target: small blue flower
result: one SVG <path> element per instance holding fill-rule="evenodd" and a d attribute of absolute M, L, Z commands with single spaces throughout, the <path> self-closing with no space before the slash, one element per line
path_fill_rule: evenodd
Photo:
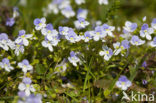
<path fill-rule="evenodd" d="M 69 18 L 75 16 L 75 12 L 73 10 L 71 6 L 69 6 L 65 8 L 60 12 L 67 18 Z"/>
<path fill-rule="evenodd" d="M 82 18 L 86 19 L 88 12 L 88 10 L 87 9 L 83 9 L 79 8 L 77 12 L 77 18 L 83 17 Z"/>
<path fill-rule="evenodd" d="M 130 41 L 130 43 L 133 45 L 137 45 L 135 46 L 141 45 L 145 43 L 146 42 L 142 40 L 137 36 L 133 36 Z"/>
<path fill-rule="evenodd" d="M 151 24 L 152 28 L 156 29 L 156 18 L 154 18 Z"/>
<path fill-rule="evenodd" d="M 92 33 L 94 41 L 97 41 L 105 37 L 106 35 L 106 33 L 104 31 L 102 26 L 97 26 L 96 28 L 95 26 L 95 31 Z"/>
<path fill-rule="evenodd" d="M 104 59 L 107 61 L 112 57 L 113 53 L 112 49 L 111 49 L 106 46 L 104 46 L 102 51 L 99 52 L 100 57 L 101 56 L 104 56 Z"/>
<path fill-rule="evenodd" d="M 7 34 L 5 33 L 0 33 L 0 47 L 7 51 L 9 50 L 9 46 L 12 50 L 15 48 L 15 43 L 11 40 L 9 39 Z"/>
<path fill-rule="evenodd" d="M 33 67 L 30 65 L 28 60 L 26 59 L 22 60 L 24 61 L 18 63 L 18 65 L 21 69 L 22 67 L 22 71 L 24 72 L 25 75 L 29 69 L 29 71 L 33 70 Z"/>
<path fill-rule="evenodd" d="M 54 4 L 58 4 L 62 3 L 63 0 L 53 0 L 52 3 Z"/>
<path fill-rule="evenodd" d="M 130 45 L 129 46 L 129 41 L 127 40 L 123 40 L 121 43 L 121 47 L 122 51 L 124 49 L 129 49 Z"/>
<path fill-rule="evenodd" d="M 19 91 L 18 94 L 18 96 L 22 98 L 26 97 L 25 92 L 23 91 Z"/>
<path fill-rule="evenodd" d="M 77 54 L 73 51 L 70 52 L 70 57 L 68 57 L 69 62 L 71 63 L 75 66 L 77 66 L 77 63 L 81 61 L 80 60 L 77 56 Z"/>
<path fill-rule="evenodd" d="M 114 37 L 113 33 L 112 32 L 113 30 L 114 32 L 115 28 L 114 26 L 110 26 L 106 24 L 103 24 L 103 28 L 106 34 L 107 34 L 112 37 Z"/>
<path fill-rule="evenodd" d="M 147 62 L 145 60 L 142 65 L 142 67 L 146 68 L 147 66 Z"/>
<path fill-rule="evenodd" d="M 116 82 L 116 85 L 117 87 L 122 89 L 123 90 L 127 90 L 129 86 L 130 87 L 132 85 L 131 81 L 128 80 L 126 76 L 120 76 L 119 80 Z"/>
<path fill-rule="evenodd" d="M 42 103 L 42 96 L 39 94 L 36 95 L 32 94 L 28 97 L 27 97 L 25 101 L 27 101 L 24 103 Z"/>
<path fill-rule="evenodd" d="M 156 36 L 155 38 L 154 36 L 153 41 L 150 42 L 150 46 L 155 47 L 156 47 Z"/>
<path fill-rule="evenodd" d="M 121 46 L 120 42 L 115 42 L 117 43 L 113 43 L 113 46 L 115 50 L 114 51 L 114 55 L 118 55 L 121 51 L 121 49 L 120 44 Z"/>
<path fill-rule="evenodd" d="M 53 28 L 52 24 L 47 24 L 46 28 L 44 28 L 41 30 L 42 34 L 46 36 L 49 41 L 51 41 L 55 39 L 55 37 L 59 36 L 58 35 L 58 31 L 54 29 Z"/>
<path fill-rule="evenodd" d="M 132 36 L 130 32 L 129 32 L 124 29 L 123 30 L 123 34 L 120 35 L 121 37 L 127 40 Z"/>
<path fill-rule="evenodd" d="M 59 0 L 53 0 L 52 2 L 48 4 L 47 8 L 43 8 L 43 15 L 46 16 L 51 13 L 58 14 L 59 12 L 58 4 L 57 1 Z"/>
<path fill-rule="evenodd" d="M 66 39 L 72 43 L 76 43 L 74 42 L 78 41 L 79 38 L 76 33 L 75 33 L 73 29 L 69 29 L 68 33 L 65 37 Z"/>
<path fill-rule="evenodd" d="M 140 35 L 142 37 L 146 37 L 147 40 L 151 40 L 152 39 L 151 35 L 154 31 L 153 28 L 149 28 L 148 25 L 149 24 L 143 24 L 142 28 L 141 26 Z"/>
<path fill-rule="evenodd" d="M 29 78 L 27 77 L 25 77 L 22 82 L 26 84 L 31 84 L 32 82 L 33 81 Z M 28 63 L 27 62 L 27 64 L 28 64 Z"/>
<path fill-rule="evenodd" d="M 142 80 L 142 84 L 145 85 L 148 83 L 147 80 Z"/>
<path fill-rule="evenodd" d="M 9 44 L 10 39 L 9 41 L 8 36 L 6 33 L 0 33 L 0 47 L 7 51 L 9 50 L 9 48 L 10 42 Z"/>
<path fill-rule="evenodd" d="M 13 18 L 15 18 L 19 16 L 19 8 L 18 7 L 14 7 L 13 10 Z"/>
<path fill-rule="evenodd" d="M 49 23 L 50 24 L 45 25 L 47 26 L 41 30 L 42 34 L 45 35 L 51 34 L 51 33 L 53 29 L 53 25 Z"/>
<path fill-rule="evenodd" d="M 19 43 L 16 43 L 15 48 L 15 53 L 17 56 L 21 53 L 24 53 L 24 47 L 23 42 Z"/>
<path fill-rule="evenodd" d="M 50 41 L 46 35 L 44 42 L 43 40 L 42 42 L 42 46 L 49 49 L 52 53 L 53 50 L 53 46 L 56 46 L 60 40 L 59 36 L 53 36 L 51 40 Z"/>
<path fill-rule="evenodd" d="M 65 27 L 59 26 L 59 31 L 60 35 L 67 35 L 70 28 L 69 27 Z"/>
<path fill-rule="evenodd" d="M 80 5 L 86 2 L 84 1 L 86 0 L 75 0 L 76 4 Z"/>
<path fill-rule="evenodd" d="M 131 21 L 126 21 L 125 26 L 126 27 L 123 27 L 126 32 L 132 32 L 136 30 L 137 26 L 137 24 L 135 23 L 129 22 Z"/>
<path fill-rule="evenodd" d="M 8 35 L 5 33 L 1 33 L 0 36 L 0 40 L 8 40 Z"/>
<path fill-rule="evenodd" d="M 84 34 L 84 36 L 82 37 L 85 42 L 87 42 L 92 39 L 92 35 L 91 35 L 90 31 L 86 31 Z"/>
<path fill-rule="evenodd" d="M 20 91 L 24 91 L 26 96 L 28 96 L 32 93 L 30 92 L 35 92 L 35 90 L 32 84 L 30 83 L 32 82 L 30 78 L 26 77 L 25 77 L 22 82 L 22 83 L 19 84 L 18 88 Z"/>
<path fill-rule="evenodd" d="M 22 42 L 24 46 L 28 46 L 29 42 L 27 39 L 30 39 L 32 36 L 32 34 L 24 34 L 26 33 L 25 30 L 21 30 L 20 29 L 19 34 L 16 40 L 15 39 L 15 43 L 17 43 L 17 44 Z"/>
<path fill-rule="evenodd" d="M 81 17 L 79 18 L 78 19 L 78 20 L 74 22 L 76 28 L 79 29 L 84 28 L 89 25 L 89 22 L 87 21 L 85 21 L 85 19 Z"/>
<path fill-rule="evenodd" d="M 19 97 L 18 103 L 42 103 L 42 96 L 40 94 L 36 94 L 35 96 L 35 94 L 31 94 L 28 96 L 25 95 L 27 94 L 23 91 L 19 91 L 18 94 L 18 95 L 20 98 Z"/>
<path fill-rule="evenodd" d="M 0 67 L 5 69 L 5 70 L 9 72 L 14 69 L 10 64 L 10 63 L 9 59 L 5 58 L 3 58 L 1 63 L 0 61 Z"/>
<path fill-rule="evenodd" d="M 38 18 L 34 20 L 35 29 L 38 30 L 40 30 L 44 28 L 45 26 L 46 28 L 46 26 L 45 22 L 46 24 L 46 19 L 45 18 L 41 18 L 41 19 Z"/>
<path fill-rule="evenodd" d="M 144 21 L 142 22 L 145 22 L 147 18 L 145 15 L 142 20 Z"/>
<path fill-rule="evenodd" d="M 15 22 L 14 18 L 7 18 L 6 25 L 7 26 L 12 27 L 15 23 Z"/>

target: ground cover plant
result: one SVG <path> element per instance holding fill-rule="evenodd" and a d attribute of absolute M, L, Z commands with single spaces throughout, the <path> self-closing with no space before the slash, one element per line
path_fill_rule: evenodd
<path fill-rule="evenodd" d="M 128 103 L 148 102 L 155 103 L 156 99 L 156 50 L 156 27 L 155 0 L 132 0 L 128 1 L 124 0 L 0 0 L 0 79 L 0 103 Z"/>

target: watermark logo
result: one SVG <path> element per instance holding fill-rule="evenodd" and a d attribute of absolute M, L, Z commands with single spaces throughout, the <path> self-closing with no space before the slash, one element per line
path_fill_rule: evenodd
<path fill-rule="evenodd" d="M 143 94 L 139 92 L 135 93 L 132 91 L 130 96 L 127 95 L 126 92 L 123 91 L 123 95 L 122 100 L 135 101 L 155 101 L 155 99 L 154 94 Z"/>

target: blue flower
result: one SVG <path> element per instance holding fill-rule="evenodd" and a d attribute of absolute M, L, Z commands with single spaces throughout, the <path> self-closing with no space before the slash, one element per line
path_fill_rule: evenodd
<path fill-rule="evenodd" d="M 42 96 L 39 94 L 36 95 L 32 94 L 30 96 L 26 98 L 26 102 L 24 103 L 42 103 Z"/>
<path fill-rule="evenodd" d="M 98 26 L 94 29 L 96 30 L 92 33 L 93 37 L 94 40 L 97 41 L 105 37 L 106 35 L 106 33 L 104 31 L 102 26 Z"/>
<path fill-rule="evenodd" d="M 53 29 L 53 25 L 50 23 L 46 25 L 46 27 L 41 30 L 42 34 L 45 35 L 51 34 L 51 33 Z"/>
<path fill-rule="evenodd" d="M 18 7 L 14 7 L 13 10 L 13 18 L 15 18 L 19 16 L 19 11 Z"/>
<path fill-rule="evenodd" d="M 18 95 L 20 98 L 19 97 L 18 103 L 42 103 L 42 96 L 40 94 L 36 94 L 35 96 L 35 94 L 31 94 L 28 96 L 25 95 L 27 94 L 23 91 L 19 91 L 18 94 Z"/>
<path fill-rule="evenodd" d="M 143 20 L 144 23 L 146 20 L 146 16 L 144 16 L 142 20 Z"/>
<path fill-rule="evenodd" d="M 5 33 L 1 33 L 0 36 L 0 40 L 8 40 L 8 35 Z"/>
<path fill-rule="evenodd" d="M 66 39 L 72 43 L 74 43 L 78 41 L 80 40 L 78 39 L 80 39 L 74 31 L 73 29 L 69 29 L 68 33 L 65 37 Z"/>
<path fill-rule="evenodd" d="M 152 38 L 151 39 L 151 35 L 154 31 L 153 28 L 149 28 L 148 25 L 149 24 L 143 24 L 142 28 L 141 26 L 140 35 L 142 37 L 146 37 L 146 39 L 151 40 Z"/>
<path fill-rule="evenodd" d="M 22 83 L 19 84 L 18 88 L 20 91 L 24 91 L 26 96 L 28 96 L 32 93 L 30 92 L 35 92 L 35 90 L 32 84 L 30 83 L 32 82 L 30 78 L 26 77 L 25 77 L 22 82 Z"/>
<path fill-rule="evenodd" d="M 32 82 L 32 80 L 30 78 L 26 77 L 25 77 L 22 82 L 26 84 L 31 84 Z"/>
<path fill-rule="evenodd" d="M 121 49 L 120 44 L 121 46 L 120 42 L 115 42 L 117 43 L 113 43 L 113 46 L 115 50 L 114 51 L 114 55 L 118 55 L 121 51 Z"/>
<path fill-rule="evenodd" d="M 110 26 L 106 24 L 103 24 L 103 28 L 106 34 L 107 34 L 112 37 L 114 37 L 113 33 L 112 32 L 113 30 L 114 32 L 115 28 L 114 26 Z"/>
<path fill-rule="evenodd" d="M 112 49 L 111 49 L 106 46 L 104 46 L 102 51 L 99 52 L 100 57 L 101 56 L 104 56 L 104 59 L 107 61 L 112 57 L 113 53 Z"/>
<path fill-rule="evenodd" d="M 145 85 L 148 83 L 147 80 L 142 80 L 142 84 Z"/>
<path fill-rule="evenodd" d="M 33 70 L 33 67 L 30 65 L 28 60 L 26 59 L 22 60 L 24 61 L 18 63 L 18 65 L 21 69 L 22 67 L 22 71 L 24 72 L 25 75 L 29 69 L 29 71 Z"/>
<path fill-rule="evenodd" d="M 145 60 L 142 65 L 142 67 L 146 68 L 147 66 L 147 62 Z"/>
<path fill-rule="evenodd" d="M 152 28 L 156 29 L 156 18 L 154 18 L 151 24 Z"/>
<path fill-rule="evenodd" d="M 86 19 L 88 12 L 88 10 L 87 9 L 83 9 L 79 8 L 77 12 L 77 18 L 83 17 L 82 18 Z"/>
<path fill-rule="evenodd" d="M 8 39 L 9 41 L 8 36 L 6 33 L 1 33 L 0 36 L 0 47 L 7 51 L 9 50 L 8 43 Z"/>
<path fill-rule="evenodd" d="M 15 53 L 18 57 L 19 53 L 24 53 L 24 49 L 23 42 L 19 43 L 18 42 L 15 46 Z"/>
<path fill-rule="evenodd" d="M 22 98 L 26 97 L 25 92 L 23 91 L 19 91 L 18 94 L 18 96 Z"/>
<path fill-rule="evenodd" d="M 49 3 L 47 7 L 48 8 L 43 8 L 43 15 L 46 16 L 51 13 L 53 12 L 54 14 L 58 14 L 59 12 L 58 4 L 54 2 L 59 0 L 53 0 L 53 2 Z"/>
<path fill-rule="evenodd" d="M 81 38 L 86 42 L 87 42 L 92 39 L 92 35 L 91 35 L 90 31 L 87 31 L 83 34 L 85 35 Z"/>
<path fill-rule="evenodd" d="M 86 0 L 75 0 L 76 4 L 80 5 L 86 2 L 84 1 Z"/>
<path fill-rule="evenodd" d="M 7 18 L 6 25 L 7 26 L 12 27 L 15 23 L 15 22 L 14 18 Z"/>
<path fill-rule="evenodd" d="M 12 50 L 13 49 L 15 48 L 15 43 L 9 39 L 7 34 L 5 33 L 0 33 L 0 47 L 7 51 L 9 50 L 9 46 Z"/>
<path fill-rule="evenodd" d="M 42 41 L 42 46 L 49 49 L 52 53 L 53 49 L 53 46 L 56 46 L 60 40 L 58 36 L 53 36 L 51 41 L 50 39 L 49 41 L 48 36 L 47 38 L 46 36 L 44 41 Z"/>
<path fill-rule="evenodd" d="M 135 23 L 129 22 L 131 21 L 126 21 L 125 26 L 123 27 L 126 32 L 132 32 L 136 30 L 137 26 L 137 24 Z"/>
<path fill-rule="evenodd" d="M 71 7 L 70 3 L 70 0 L 57 0 L 58 8 L 61 10 L 68 7 Z M 72 9 L 73 8 L 71 8 L 71 9 Z"/>
<path fill-rule="evenodd" d="M 62 35 L 67 35 L 69 30 L 69 27 L 65 27 L 59 26 L 59 33 Z"/>
<path fill-rule="evenodd" d="M 32 34 L 27 34 L 26 36 L 25 32 L 26 34 L 25 30 L 21 30 L 20 29 L 19 34 L 16 40 L 15 39 L 15 43 L 17 43 L 17 44 L 22 42 L 24 46 L 28 46 L 29 42 L 27 39 L 30 39 L 32 36 Z"/>
<path fill-rule="evenodd" d="M 116 85 L 117 87 L 122 89 L 123 90 L 127 90 L 129 86 L 130 87 L 132 85 L 131 81 L 128 80 L 126 76 L 120 76 L 119 80 L 116 82 Z"/>
<path fill-rule="evenodd" d="M 35 29 L 38 30 L 40 30 L 44 28 L 45 26 L 46 28 L 46 26 L 45 22 L 46 24 L 46 19 L 45 18 L 41 18 L 41 19 L 38 18 L 34 20 Z"/>
<path fill-rule="evenodd" d="M 5 69 L 5 70 L 9 72 L 14 69 L 10 64 L 10 63 L 9 59 L 5 58 L 3 58 L 1 63 L 0 61 L 0 67 Z"/>
<path fill-rule="evenodd" d="M 78 19 L 78 20 L 74 22 L 76 28 L 79 29 L 84 28 L 89 25 L 89 22 L 87 21 L 85 21 L 85 19 L 81 17 L 79 18 Z"/>
<path fill-rule="evenodd" d="M 137 45 L 135 46 L 141 45 L 145 43 L 146 42 L 142 40 L 137 36 L 133 36 L 130 41 L 130 43 L 133 45 Z"/>
<path fill-rule="evenodd" d="M 121 37 L 127 40 L 132 36 L 130 32 L 129 32 L 124 29 L 123 30 L 123 34 L 120 35 Z"/>
<path fill-rule="evenodd" d="M 123 40 L 121 43 L 121 47 L 122 51 L 124 49 L 129 49 L 130 45 L 129 46 L 129 41 L 127 40 Z"/>
<path fill-rule="evenodd" d="M 80 60 L 77 56 L 77 54 L 73 51 L 70 52 L 70 57 L 68 57 L 69 62 L 71 63 L 75 66 L 77 66 L 77 63 L 81 61 Z"/>
<path fill-rule="evenodd" d="M 45 35 L 49 41 L 55 40 L 55 39 L 58 35 L 58 31 L 54 29 L 53 28 L 52 24 L 47 24 L 46 28 L 44 28 L 41 30 L 43 35 Z"/>
<path fill-rule="evenodd" d="M 75 12 L 73 11 L 71 6 L 69 6 L 65 8 L 60 12 L 67 18 L 69 18 L 75 16 Z"/>
<path fill-rule="evenodd" d="M 156 36 L 155 38 L 154 36 L 153 41 L 150 42 L 150 46 L 155 47 L 156 47 Z"/>

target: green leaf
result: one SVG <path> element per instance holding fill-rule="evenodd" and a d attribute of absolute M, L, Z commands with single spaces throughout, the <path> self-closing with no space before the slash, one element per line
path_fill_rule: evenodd
<path fill-rule="evenodd" d="M 107 88 L 104 92 L 104 96 L 107 98 L 108 98 L 111 91 L 110 92 Z"/>
<path fill-rule="evenodd" d="M 42 64 L 36 64 L 35 69 L 36 67 L 36 72 L 39 74 L 43 74 L 47 71 L 46 70 Z"/>
<path fill-rule="evenodd" d="M 132 67 L 134 66 L 129 66 L 130 74 L 131 76 L 134 75 L 135 71 L 136 73 L 136 68 Z"/>

